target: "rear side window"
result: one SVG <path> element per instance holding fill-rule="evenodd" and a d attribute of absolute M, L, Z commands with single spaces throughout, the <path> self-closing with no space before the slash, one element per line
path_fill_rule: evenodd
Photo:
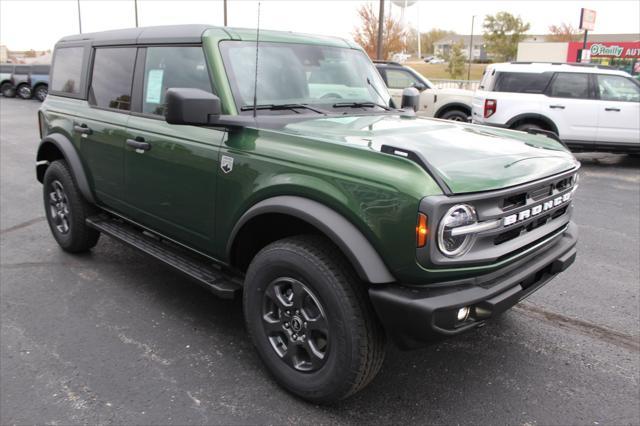
<path fill-rule="evenodd" d="M 552 77 L 552 73 L 523 73 L 501 72 L 496 80 L 494 91 L 499 92 L 525 93 L 536 94 L 540 94 L 544 92 Z"/>
<path fill-rule="evenodd" d="M 50 69 L 49 65 L 33 65 L 31 69 L 31 73 L 34 74 L 49 74 Z"/>
<path fill-rule="evenodd" d="M 54 91 L 76 95 L 80 93 L 81 87 L 81 81 L 84 47 L 69 47 L 67 48 L 60 48 L 56 50 L 53 67 L 51 86 L 51 90 Z"/>
<path fill-rule="evenodd" d="M 14 73 L 17 74 L 29 74 L 31 69 L 31 66 L 26 65 L 17 65 L 16 67 L 15 65 Z"/>
<path fill-rule="evenodd" d="M 133 74 L 136 52 L 136 48 L 128 47 L 126 48 L 98 48 L 95 53 L 91 84 L 89 94 L 89 102 L 99 107 L 130 111 L 131 101 L 131 94 Z"/>
<path fill-rule="evenodd" d="M 148 47 L 146 55 L 143 94 L 142 112 L 147 114 L 164 115 L 164 100 L 166 91 L 170 88 L 194 88 L 212 92 L 210 79 L 202 47 L 171 46 L 169 47 Z"/>
<path fill-rule="evenodd" d="M 589 75 L 585 73 L 558 73 L 553 81 L 549 95 L 553 97 L 588 99 L 589 97 Z"/>
<path fill-rule="evenodd" d="M 598 75 L 597 79 L 599 96 L 601 100 L 611 101 L 634 102 L 640 102 L 640 85 L 629 78 L 613 75 Z"/>

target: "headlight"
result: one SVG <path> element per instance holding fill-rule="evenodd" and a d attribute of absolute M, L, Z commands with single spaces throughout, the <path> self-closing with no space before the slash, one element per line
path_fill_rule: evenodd
<path fill-rule="evenodd" d="M 441 252 L 448 257 L 457 257 L 466 253 L 471 246 L 475 238 L 475 234 L 468 234 L 453 236 L 452 230 L 459 227 L 477 224 L 477 215 L 474 208 L 468 205 L 460 204 L 449 209 L 440 222 L 438 230 L 438 245 Z"/>

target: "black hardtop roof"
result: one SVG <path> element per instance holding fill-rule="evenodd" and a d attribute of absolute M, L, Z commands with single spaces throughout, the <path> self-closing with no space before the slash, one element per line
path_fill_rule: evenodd
<path fill-rule="evenodd" d="M 59 40 L 56 46 L 60 47 L 66 44 L 82 44 L 89 43 L 93 45 L 143 44 L 176 43 L 200 43 L 204 32 L 208 29 L 213 28 L 219 28 L 212 25 L 200 24 L 191 24 L 189 25 L 175 25 L 144 27 L 104 31 L 100 32 L 88 33 L 66 36 Z"/>

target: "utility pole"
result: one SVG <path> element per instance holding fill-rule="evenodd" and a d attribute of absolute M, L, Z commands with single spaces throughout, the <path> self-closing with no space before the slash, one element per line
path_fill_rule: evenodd
<path fill-rule="evenodd" d="M 135 23 L 136 29 L 138 26 L 138 13 L 137 0 L 134 0 L 135 18 Z"/>
<path fill-rule="evenodd" d="M 227 0 L 223 0 L 223 6 L 224 14 L 223 12 L 224 18 L 224 25 L 226 28 L 227 24 Z"/>
<path fill-rule="evenodd" d="M 417 8 L 417 16 L 416 20 L 418 44 L 418 59 L 422 61 L 421 46 L 421 40 L 420 23 L 420 19 L 419 21 L 420 15 L 420 6 L 419 8 L 420 3 L 418 2 L 416 6 Z"/>
<path fill-rule="evenodd" d="M 377 52 L 376 56 L 378 60 L 382 60 L 382 45 L 384 17 L 384 0 L 379 0 L 379 21 L 378 25 L 377 48 Z"/>
<path fill-rule="evenodd" d="M 79 31 L 80 35 L 82 33 L 81 16 L 80 4 L 80 0 L 77 0 L 78 19 L 79 25 Z"/>
<path fill-rule="evenodd" d="M 473 39 L 474 23 L 475 15 L 472 16 L 471 32 L 469 46 L 469 50 L 468 69 L 467 80 L 470 80 L 470 73 L 472 60 L 473 52 Z"/>

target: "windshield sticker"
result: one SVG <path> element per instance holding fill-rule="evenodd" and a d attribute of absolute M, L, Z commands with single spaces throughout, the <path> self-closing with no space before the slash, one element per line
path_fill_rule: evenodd
<path fill-rule="evenodd" d="M 161 97 L 163 77 L 164 70 L 160 69 L 153 69 L 149 71 L 147 79 L 146 95 L 145 102 L 148 103 L 160 103 Z"/>

